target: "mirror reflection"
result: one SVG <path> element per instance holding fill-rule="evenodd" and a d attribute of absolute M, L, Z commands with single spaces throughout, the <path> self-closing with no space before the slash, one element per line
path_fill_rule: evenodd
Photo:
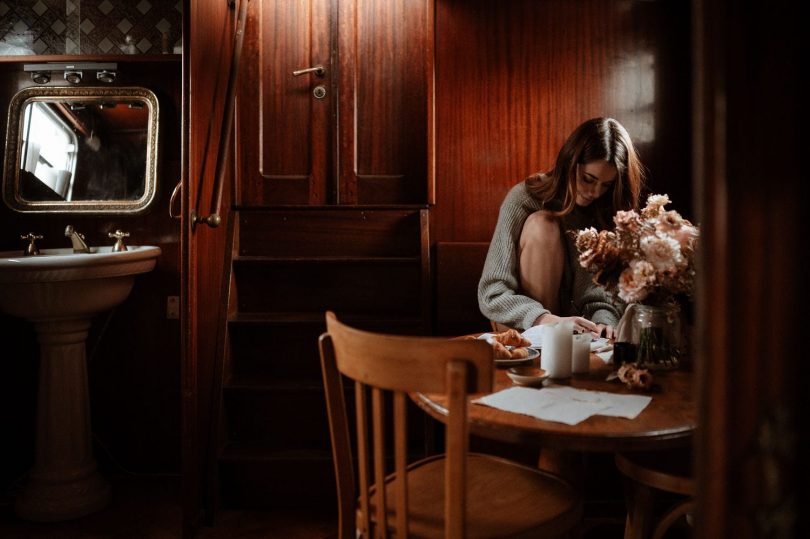
<path fill-rule="evenodd" d="M 18 211 L 48 211 L 135 212 L 143 210 L 155 196 L 155 162 L 157 150 L 157 101 L 153 93 L 143 88 L 89 88 L 34 87 L 23 90 L 14 97 L 10 105 L 3 195 L 7 205 Z"/>

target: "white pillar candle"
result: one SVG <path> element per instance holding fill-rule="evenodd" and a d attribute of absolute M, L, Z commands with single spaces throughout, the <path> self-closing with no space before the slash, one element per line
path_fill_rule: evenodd
<path fill-rule="evenodd" d="M 541 368 L 548 373 L 550 378 L 567 378 L 571 376 L 572 359 L 572 345 L 573 323 L 569 320 L 564 320 L 555 324 L 551 324 L 543 326 L 543 334 L 541 354 Z"/>
<path fill-rule="evenodd" d="M 589 373 L 591 335 L 588 331 L 584 333 L 576 334 L 572 335 L 572 371 L 574 374 Z"/>

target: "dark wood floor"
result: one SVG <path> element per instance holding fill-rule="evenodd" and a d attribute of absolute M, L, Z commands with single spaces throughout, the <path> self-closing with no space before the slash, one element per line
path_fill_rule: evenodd
<path fill-rule="evenodd" d="M 113 500 L 108 507 L 94 514 L 67 522 L 42 524 L 23 521 L 14 515 L 12 504 L 13 490 L 0 500 L 0 539 L 176 539 L 181 537 L 181 512 L 179 504 L 179 478 L 175 476 L 153 476 L 135 475 L 118 472 L 104 472 L 112 484 Z M 299 539 L 319 539 L 336 538 L 337 521 L 334 515 L 334 508 L 329 507 L 306 511 L 223 511 L 219 513 L 213 526 L 201 528 L 195 537 L 202 539 L 256 539 L 260 538 Z M 609 473 L 591 477 L 585 507 L 586 519 L 582 539 L 620 539 L 623 535 L 624 517 L 620 490 L 616 490 L 618 478 Z M 677 528 L 666 536 L 671 539 L 684 539 L 690 536 L 686 525 Z"/>
<path fill-rule="evenodd" d="M 108 477 L 112 485 L 113 497 L 111 504 L 101 511 L 78 519 L 57 523 L 33 523 L 24 521 L 15 516 L 10 497 L 0 507 L 0 539 L 175 539 L 181 537 L 181 512 L 179 502 L 179 478 L 170 476 L 139 476 L 120 474 Z M 336 537 L 337 522 L 329 510 L 304 512 L 288 511 L 279 512 L 265 511 L 222 511 L 218 515 L 214 526 L 201 528 L 196 536 L 200 539 L 250 539 L 254 538 L 323 539 Z"/>

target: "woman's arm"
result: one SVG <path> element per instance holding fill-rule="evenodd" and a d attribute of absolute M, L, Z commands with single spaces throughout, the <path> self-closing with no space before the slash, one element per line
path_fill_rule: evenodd
<path fill-rule="evenodd" d="M 621 302 L 617 300 L 602 287 L 590 281 L 590 283 L 576 302 L 578 311 L 582 313 L 582 316 L 602 326 L 609 326 L 611 330 L 606 332 L 608 337 L 612 336 L 612 328 L 616 327 L 622 315 L 625 305 Z"/>

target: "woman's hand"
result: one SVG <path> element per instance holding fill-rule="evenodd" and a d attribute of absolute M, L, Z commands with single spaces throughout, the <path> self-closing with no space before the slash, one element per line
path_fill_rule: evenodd
<path fill-rule="evenodd" d="M 570 320 L 573 324 L 574 331 L 580 333 L 585 331 L 589 331 L 596 337 L 605 337 L 611 340 L 614 336 L 614 329 L 612 325 L 598 324 L 593 322 L 583 317 L 576 316 L 566 317 L 562 317 L 549 313 L 545 313 L 536 319 L 534 325 L 538 325 L 553 324 L 563 320 Z"/>

